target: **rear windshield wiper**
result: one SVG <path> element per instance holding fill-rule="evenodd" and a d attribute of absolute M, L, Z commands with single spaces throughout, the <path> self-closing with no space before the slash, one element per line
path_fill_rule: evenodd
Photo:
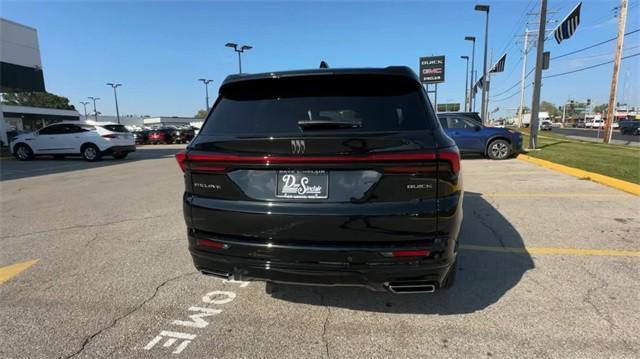
<path fill-rule="evenodd" d="M 314 121 L 306 120 L 302 120 L 297 122 L 298 126 L 303 130 L 306 129 L 330 129 L 357 128 L 362 127 L 362 123 L 360 122 L 333 121 L 325 120 L 312 120 Z"/>

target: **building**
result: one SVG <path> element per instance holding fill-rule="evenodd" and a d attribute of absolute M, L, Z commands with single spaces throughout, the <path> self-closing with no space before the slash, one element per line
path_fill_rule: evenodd
<path fill-rule="evenodd" d="M 174 116 L 172 117 L 152 117 L 144 118 L 144 122 L 143 122 L 145 126 L 178 126 L 189 125 L 194 122 L 198 122 L 202 120 L 191 117 L 180 117 Z"/>
<path fill-rule="evenodd" d="M 44 78 L 37 34 L 37 30 L 31 27 L 16 23 L 12 21 L 0 18 L 0 65 L 1 91 L 4 92 L 10 90 L 16 91 L 18 90 L 44 92 L 45 90 Z"/>
<path fill-rule="evenodd" d="M 41 59 L 37 34 L 37 30 L 31 27 L 0 18 L 0 92 L 45 92 L 44 74 Z M 8 144 L 9 135 L 22 131 L 33 131 L 55 122 L 66 120 L 79 120 L 79 113 L 74 110 L 65 110 L 46 108 L 19 106 L 4 105 L 0 103 L 0 146 Z"/>

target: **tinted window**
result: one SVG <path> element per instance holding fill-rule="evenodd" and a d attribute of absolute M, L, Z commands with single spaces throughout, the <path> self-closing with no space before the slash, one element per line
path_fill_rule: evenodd
<path fill-rule="evenodd" d="M 297 121 L 319 121 L 360 122 L 362 127 L 336 130 L 341 132 L 366 131 L 382 132 L 391 131 L 422 130 L 434 127 L 434 122 L 430 116 L 419 84 L 411 79 L 386 76 L 311 76 L 302 78 L 268 79 L 248 81 L 227 85 L 221 90 L 222 94 L 202 129 L 202 134 L 282 134 L 301 133 Z"/>
<path fill-rule="evenodd" d="M 63 132 L 62 125 L 50 125 L 52 126 L 48 126 L 39 130 L 39 134 L 47 135 L 58 134 L 64 133 Z"/>
<path fill-rule="evenodd" d="M 100 126 L 104 128 L 107 130 L 114 132 L 125 133 L 129 132 L 124 125 L 102 125 Z"/>
<path fill-rule="evenodd" d="M 459 129 L 468 129 L 475 128 L 478 124 L 475 123 L 470 120 L 460 117 L 455 117 L 449 116 L 451 117 L 447 117 L 448 124 L 448 128 Z"/>

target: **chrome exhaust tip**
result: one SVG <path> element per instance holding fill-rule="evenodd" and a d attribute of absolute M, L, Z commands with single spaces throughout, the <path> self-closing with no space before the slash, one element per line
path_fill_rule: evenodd
<path fill-rule="evenodd" d="M 434 293 L 436 289 L 436 285 L 431 282 L 416 280 L 418 281 L 408 281 L 388 282 L 384 284 L 390 292 L 396 294 L 411 294 L 430 293 Z"/>
<path fill-rule="evenodd" d="M 230 278 L 230 274 L 226 272 L 211 270 L 201 270 L 200 272 L 205 275 L 210 276 L 226 279 L 228 280 Z"/>

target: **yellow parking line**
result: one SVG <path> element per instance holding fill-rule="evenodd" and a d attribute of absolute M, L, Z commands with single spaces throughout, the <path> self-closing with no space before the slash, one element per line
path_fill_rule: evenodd
<path fill-rule="evenodd" d="M 13 277 L 24 271 L 40 260 L 38 259 L 35 260 L 27 261 L 3 267 L 0 268 L 0 285 L 9 280 Z"/>
<path fill-rule="evenodd" d="M 607 249 L 591 249 L 569 248 L 545 247 L 506 247 L 490 246 L 468 245 L 460 245 L 460 249 L 465 250 L 511 253 L 545 254 L 552 255 L 567 255 L 590 256 L 612 256 L 635 257 L 640 257 L 640 251 L 615 250 Z"/>

